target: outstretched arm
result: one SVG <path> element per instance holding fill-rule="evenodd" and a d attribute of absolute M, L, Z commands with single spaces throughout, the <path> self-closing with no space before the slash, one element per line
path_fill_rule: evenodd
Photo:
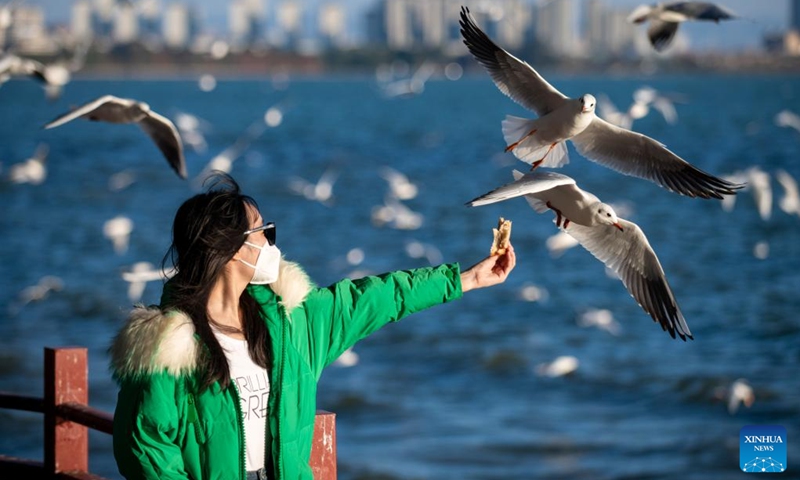
<path fill-rule="evenodd" d="M 516 258 L 513 246 L 509 244 L 505 254 L 488 257 L 461 273 L 462 292 L 466 292 L 473 289 L 487 287 L 504 282 L 516 263 Z"/>

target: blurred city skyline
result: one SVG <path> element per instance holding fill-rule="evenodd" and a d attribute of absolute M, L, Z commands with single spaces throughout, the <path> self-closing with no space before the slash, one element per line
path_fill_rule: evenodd
<path fill-rule="evenodd" d="M 698 50 L 728 51 L 761 49 L 765 35 L 783 32 L 790 26 L 790 0 L 771 0 L 767 2 L 754 2 L 750 0 L 728 0 L 719 3 L 738 15 L 742 18 L 719 25 L 707 24 L 703 22 L 690 22 L 680 29 L 687 44 Z M 256 0 L 249 2 L 261 4 L 266 12 L 283 4 L 297 4 L 305 11 L 314 11 L 326 4 L 339 4 L 344 10 L 344 20 L 349 42 L 362 44 L 368 37 L 366 15 L 384 0 L 350 0 L 337 2 L 330 0 Z M 229 13 L 232 2 L 228 0 L 160 0 L 161 7 L 176 3 L 188 5 L 195 9 L 204 30 L 216 35 L 226 35 L 229 30 Z M 72 6 L 79 0 L 26 0 L 16 3 L 20 5 L 39 6 L 44 10 L 48 25 L 69 25 L 72 13 Z M 628 11 L 645 2 L 641 0 L 603 0 L 606 7 Z M 455 2 L 476 9 L 485 8 L 495 2 L 485 0 Z M 557 2 L 562 0 L 526 0 L 521 3 L 533 5 Z M 588 2 L 578 1 L 574 5 L 580 10 Z M 127 3 L 136 4 L 141 2 L 132 1 Z M 96 4 L 103 1 L 91 0 Z"/>

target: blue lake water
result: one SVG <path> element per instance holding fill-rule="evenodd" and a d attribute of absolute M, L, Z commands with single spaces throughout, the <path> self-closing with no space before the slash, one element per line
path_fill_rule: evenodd
<path fill-rule="evenodd" d="M 90 351 L 90 404 L 112 412 L 117 392 L 107 370 L 107 347 L 131 305 L 121 273 L 140 260 L 159 265 L 170 241 L 171 220 L 179 204 L 199 189 L 175 175 L 146 136 L 135 127 L 77 121 L 49 131 L 39 127 L 70 108 L 105 93 L 141 99 L 169 118 L 186 111 L 210 122 L 207 153 L 186 152 L 191 178 L 273 105 L 282 107 L 283 123 L 265 131 L 233 165 L 232 174 L 260 204 L 265 219 L 277 222 L 279 245 L 287 258 L 300 262 L 318 285 L 332 283 L 356 269 L 374 273 L 429 264 L 405 252 L 410 241 L 437 246 L 443 259 L 469 265 L 486 255 L 498 216 L 512 219 L 518 266 L 505 285 L 469 293 L 457 302 L 428 310 L 382 330 L 355 346 L 360 362 L 352 368 L 330 367 L 320 382 L 318 407 L 337 413 L 339 479 L 431 479 L 697 479 L 746 477 L 739 470 L 739 430 L 746 425 L 775 424 L 787 427 L 789 472 L 800 469 L 800 219 L 776 208 L 784 190 L 772 179 L 775 206 L 768 221 L 760 219 L 750 191 L 741 192 L 731 213 L 723 210 L 719 202 L 682 197 L 647 182 L 602 168 L 571 151 L 571 163 L 561 170 L 606 202 L 626 202 L 658 255 L 695 339 L 686 343 L 672 339 L 637 306 L 619 281 L 607 278 L 603 265 L 579 247 L 553 259 L 544 244 L 556 231 L 550 214 L 538 215 L 521 199 L 469 210 L 463 203 L 511 179 L 511 170 L 527 166 L 505 153 L 499 124 L 505 114 L 528 115 L 523 109 L 501 94 L 484 74 L 455 81 L 431 80 L 420 97 L 384 99 L 372 78 L 290 79 L 284 90 L 267 80 L 220 81 L 213 92 L 201 92 L 196 81 L 73 81 L 60 100 L 49 104 L 35 82 L 13 81 L 0 87 L 0 390 L 42 396 L 43 347 L 81 345 Z M 800 179 L 800 132 L 774 125 L 774 116 L 784 108 L 800 113 L 800 82 L 796 76 L 758 76 L 574 77 L 550 75 L 551 83 L 570 96 L 605 93 L 619 106 L 628 106 L 633 91 L 644 84 L 681 95 L 676 126 L 653 113 L 635 123 L 633 129 L 654 137 L 703 170 L 720 175 L 758 165 L 770 175 L 780 168 Z M 401 230 L 374 224 L 370 216 L 389 190 L 378 172 L 386 165 L 404 173 L 420 187 L 418 196 L 403 203 L 425 218 L 419 230 Z M 0 454 L 34 458 L 42 457 L 42 416 L 0 410 Z M 50 145 L 47 179 L 40 185 L 14 184 L 7 179 L 12 165 L 28 158 L 40 142 Z M 305 199 L 288 188 L 293 176 L 315 181 L 329 168 L 339 172 L 330 206 Z M 92 433 L 90 466 L 94 473 L 117 479 L 109 436 Z M 120 214 L 135 222 L 127 252 L 118 255 L 103 234 L 103 222 Z M 590 308 L 609 308 L 621 326 L 620 336 L 578 325 L 579 314 Z M 722 393 L 738 378 L 746 379 L 755 392 L 755 403 L 730 414 Z M 21 305 L 20 292 L 47 275 L 60 277 L 64 287 L 42 300 Z M 572 376 L 552 378 L 537 376 L 536 367 L 561 355 L 573 355 L 581 363 Z M 110 191 L 108 177 L 127 169 L 136 181 L 123 191 Z M 548 294 L 539 302 L 525 301 L 520 292 L 533 284 Z M 157 303 L 161 285 L 148 283 L 141 301 Z M 353 267 L 344 258 L 355 247 L 363 251 L 363 263 Z M 761 242 L 762 259 L 753 254 Z"/>

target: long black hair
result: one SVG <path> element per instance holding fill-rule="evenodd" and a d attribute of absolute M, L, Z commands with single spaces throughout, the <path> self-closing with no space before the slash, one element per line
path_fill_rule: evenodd
<path fill-rule="evenodd" d="M 221 327 L 208 314 L 207 304 L 213 287 L 226 265 L 242 246 L 245 240 L 244 232 L 250 228 L 247 206 L 258 212 L 258 206 L 254 199 L 241 193 L 240 187 L 232 177 L 222 172 L 215 172 L 207 181 L 209 186 L 207 192 L 195 195 L 184 202 L 176 213 L 172 229 L 173 241 L 163 261 L 165 267 L 169 262 L 176 267 L 177 273 L 169 283 L 162 308 L 180 310 L 190 317 L 201 340 L 206 348 L 201 350 L 203 370 L 200 388 L 204 390 L 216 382 L 224 389 L 228 387 L 230 380 L 229 366 L 223 350 L 211 328 L 211 324 Z M 268 370 L 272 364 L 272 353 L 269 333 L 266 324 L 260 316 L 260 306 L 245 289 L 240 298 L 239 306 L 243 316 L 243 333 L 248 344 L 249 355 L 256 364 Z"/>

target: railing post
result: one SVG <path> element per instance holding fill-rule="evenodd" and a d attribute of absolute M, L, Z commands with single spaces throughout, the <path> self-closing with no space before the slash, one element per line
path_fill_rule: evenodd
<path fill-rule="evenodd" d="M 88 375 L 87 348 L 45 348 L 44 423 L 45 432 L 44 461 L 45 472 L 52 474 L 63 472 L 88 472 L 88 428 L 66 420 L 57 416 L 57 406 L 64 403 L 73 402 L 85 405 L 88 403 Z"/>
<path fill-rule="evenodd" d="M 315 480 L 337 480 L 337 475 L 336 428 L 335 419 L 335 414 L 327 411 L 317 410 L 315 420 L 315 424 L 310 463 Z"/>

